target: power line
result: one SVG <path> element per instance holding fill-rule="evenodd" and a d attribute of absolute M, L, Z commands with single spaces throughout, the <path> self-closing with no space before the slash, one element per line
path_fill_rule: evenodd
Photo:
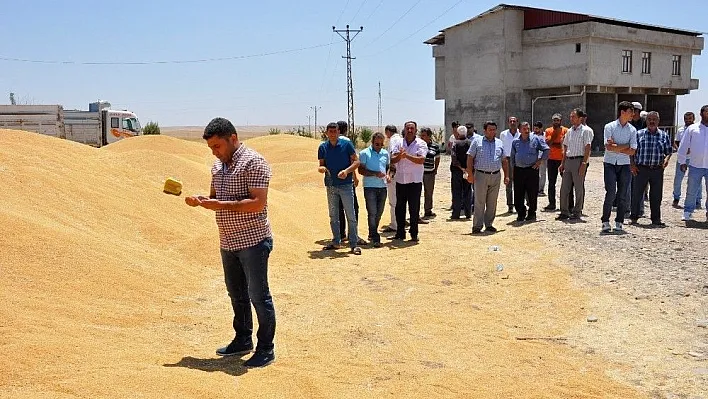
<path fill-rule="evenodd" d="M 365 20 L 365 22 L 369 22 L 367 21 L 370 20 L 370 19 L 382 4 L 383 4 L 384 0 L 380 0 L 376 7 L 373 10 L 368 16 Z"/>
<path fill-rule="evenodd" d="M 148 61 L 118 62 L 102 62 L 92 61 L 88 62 L 66 61 L 46 60 L 26 59 L 0 56 L 0 61 L 17 62 L 29 63 L 48 64 L 77 65 L 146 65 L 169 64 L 184 64 L 197 63 L 220 62 L 254 58 L 290 53 L 303 51 L 322 47 L 331 46 L 333 42 L 311 46 L 270 52 L 237 56 L 214 58 L 197 59 L 189 60 L 166 60 Z"/>
<path fill-rule="evenodd" d="M 351 20 L 353 24 L 353 22 L 356 18 L 364 5 L 365 3 L 366 5 L 367 0 L 363 0 L 362 2 L 355 13 Z"/>
<path fill-rule="evenodd" d="M 361 57 L 369 57 L 374 56 L 387 51 L 409 39 L 441 18 L 460 4 L 466 0 L 460 0 L 458 1 L 435 18 L 422 26 L 419 29 L 407 36 L 390 46 L 376 53 L 363 56 Z"/>
<path fill-rule="evenodd" d="M 349 4 L 350 0 L 347 0 L 344 7 L 340 13 L 340 14 L 335 23 L 335 25 L 338 24 L 347 8 Z"/>
<path fill-rule="evenodd" d="M 367 45 L 363 48 L 366 48 L 370 46 L 370 45 L 374 43 L 383 36 L 389 31 L 399 22 L 423 0 L 418 0 L 392 24 L 383 32 L 373 40 Z"/>

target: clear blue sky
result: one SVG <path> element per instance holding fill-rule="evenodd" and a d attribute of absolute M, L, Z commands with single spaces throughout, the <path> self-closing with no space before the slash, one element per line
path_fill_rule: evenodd
<path fill-rule="evenodd" d="M 311 106 L 319 106 L 318 123 L 347 118 L 345 44 L 331 29 L 364 25 L 364 31 L 353 41 L 356 124 L 377 125 L 377 82 L 382 84 L 384 123 L 400 124 L 411 118 L 425 124 L 442 124 L 444 102 L 434 100 L 434 63 L 430 46 L 421 43 L 445 27 L 467 20 L 499 3 L 468 0 L 401 0 L 223 1 L 67 1 L 20 1 L 0 0 L 0 57 L 49 61 L 72 61 L 80 64 L 34 63 L 0 60 L 0 104 L 9 104 L 9 92 L 15 92 L 19 101 L 37 104 L 62 104 L 67 108 L 85 109 L 90 101 L 103 98 L 118 107 L 135 111 L 143 123 L 157 120 L 161 126 L 204 125 L 214 116 L 225 116 L 238 125 L 307 124 Z M 578 12 L 705 32 L 705 20 L 697 16 L 706 9 L 702 1 L 689 0 L 679 3 L 651 1 L 621 6 L 615 1 L 604 0 L 591 2 L 531 1 L 516 4 Z M 708 100 L 708 55 L 694 57 L 693 78 L 699 78 L 702 89 L 680 99 L 680 112 L 697 109 Z M 131 62 L 208 59 L 245 56 L 317 46 L 323 46 L 289 53 L 212 62 L 135 65 L 82 65 L 86 62 Z"/>

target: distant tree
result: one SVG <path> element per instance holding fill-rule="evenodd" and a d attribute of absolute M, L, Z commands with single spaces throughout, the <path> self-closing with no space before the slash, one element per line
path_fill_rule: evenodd
<path fill-rule="evenodd" d="M 432 138 L 434 142 L 441 144 L 443 144 L 444 140 L 444 129 L 442 128 L 438 128 L 437 130 L 433 132 L 433 136 Z"/>
<path fill-rule="evenodd" d="M 150 121 L 144 126 L 143 131 L 143 135 L 160 135 L 160 126 L 159 128 L 158 122 L 154 122 Z"/>
<path fill-rule="evenodd" d="M 278 135 L 282 133 L 282 131 L 278 128 L 270 128 L 268 133 L 270 134 L 268 135 Z"/>
<path fill-rule="evenodd" d="M 367 144 L 371 139 L 373 135 L 373 130 L 368 127 L 361 127 L 359 133 L 359 137 L 360 137 L 363 144 Z"/>

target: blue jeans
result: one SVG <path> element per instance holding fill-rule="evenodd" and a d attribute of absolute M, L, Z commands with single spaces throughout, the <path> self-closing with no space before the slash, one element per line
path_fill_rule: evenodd
<path fill-rule="evenodd" d="M 365 202 L 368 218 L 368 239 L 373 243 L 380 243 L 380 236 L 378 232 L 378 228 L 384 208 L 386 204 L 387 194 L 387 188 L 364 187 L 364 194 Z"/>
<path fill-rule="evenodd" d="M 236 333 L 236 340 L 243 344 L 252 343 L 253 322 L 251 308 L 251 302 L 255 309 L 259 325 L 257 333 L 257 351 L 272 351 L 274 346 L 273 342 L 275 333 L 276 319 L 274 307 L 268 284 L 267 273 L 269 255 L 273 247 L 273 241 L 270 237 L 251 247 L 236 251 L 221 249 L 221 254 L 226 286 L 231 302 L 234 314 L 233 327 Z"/>
<path fill-rule="evenodd" d="M 708 194 L 708 168 L 700 168 L 689 166 L 688 169 L 688 185 L 685 203 L 684 206 L 684 212 L 691 213 L 695 210 L 698 200 L 698 194 L 701 189 L 702 179 L 705 179 L 706 191 Z"/>
<path fill-rule="evenodd" d="M 619 223 L 624 223 L 625 214 L 628 209 L 628 200 L 627 193 L 630 186 L 631 174 L 629 165 L 615 165 L 608 163 L 603 163 L 604 171 L 603 169 L 605 189 L 606 193 L 603 205 L 603 213 L 601 219 L 602 222 L 609 222 L 613 203 L 617 198 L 617 209 L 615 221 Z"/>
<path fill-rule="evenodd" d="M 677 160 L 676 165 L 673 189 L 673 197 L 675 201 L 679 201 L 681 197 L 681 188 L 683 180 L 685 176 L 685 172 L 681 170 L 679 162 Z M 697 196 L 696 204 L 700 204 L 702 201 L 702 188 L 699 184 L 699 190 Z M 690 160 L 686 160 L 686 164 L 690 166 Z"/>
<path fill-rule="evenodd" d="M 353 186 L 350 184 L 335 186 L 327 186 L 328 209 L 329 213 L 330 223 L 333 239 L 333 244 L 337 245 L 341 244 L 340 222 L 339 215 L 339 202 L 341 199 L 347 221 L 349 233 L 348 235 L 350 247 L 353 249 L 357 246 L 358 238 L 357 230 L 358 228 L 354 207 L 354 197 Z"/>

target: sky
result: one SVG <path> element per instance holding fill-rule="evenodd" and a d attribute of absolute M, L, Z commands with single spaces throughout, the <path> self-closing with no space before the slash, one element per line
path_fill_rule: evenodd
<path fill-rule="evenodd" d="M 319 124 L 347 118 L 346 44 L 331 28 L 364 28 L 352 42 L 355 124 L 377 126 L 379 81 L 381 85 L 383 124 L 399 124 L 412 119 L 428 125 L 442 125 L 444 117 L 444 101 L 434 99 L 434 63 L 431 47 L 422 43 L 442 29 L 476 16 L 500 3 L 468 0 L 323 0 L 202 1 L 124 0 L 117 2 L 83 1 L 0 1 L 0 104 L 9 104 L 9 92 L 14 92 L 19 104 L 61 104 L 67 109 L 86 109 L 91 101 L 108 100 L 115 108 L 132 110 L 144 124 L 154 120 L 162 126 L 202 126 L 215 116 L 227 117 L 236 125 L 307 125 L 317 106 Z M 639 7 L 618 7 L 616 1 L 601 0 L 592 2 L 534 1 L 514 4 L 596 15 L 704 32 L 706 22 L 693 14 L 705 8 L 701 0 L 673 2 L 647 0 Z M 708 56 L 694 56 L 692 77 L 700 80 L 701 89 L 679 99 L 679 112 L 695 111 L 708 101 Z"/>

